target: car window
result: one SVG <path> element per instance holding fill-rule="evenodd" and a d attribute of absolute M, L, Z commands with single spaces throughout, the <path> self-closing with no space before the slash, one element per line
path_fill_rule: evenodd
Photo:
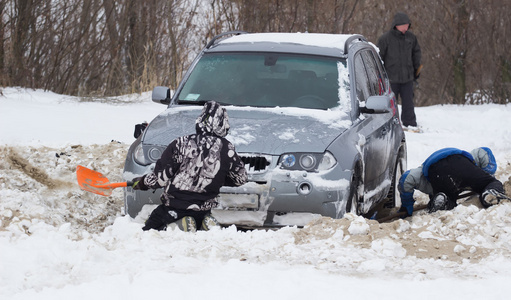
<path fill-rule="evenodd" d="M 380 79 L 379 83 L 384 94 L 387 90 L 388 91 L 390 85 L 387 74 L 386 75 L 385 69 L 384 69 L 380 58 L 377 54 L 373 52 L 373 57 L 378 68 L 379 77 Z"/>
<path fill-rule="evenodd" d="M 211 53 L 203 55 L 190 74 L 177 98 L 180 103 L 190 103 L 213 100 L 226 104 L 261 107 L 295 107 L 325 109 L 336 107 L 340 105 L 339 96 L 348 94 L 339 92 L 339 76 L 347 76 L 347 72 L 339 72 L 339 62 L 346 68 L 346 61 L 330 57 L 267 53 Z"/>
<path fill-rule="evenodd" d="M 368 77 L 369 91 L 371 96 L 378 95 L 382 95 L 386 92 L 383 83 L 383 78 L 378 67 L 374 56 L 372 52 L 368 50 L 365 51 L 362 51 L 361 55 L 367 72 Z"/>
<path fill-rule="evenodd" d="M 361 53 L 357 53 L 355 57 L 354 64 L 356 83 L 356 92 L 358 101 L 363 102 L 371 95 L 369 81 L 362 57 Z"/>

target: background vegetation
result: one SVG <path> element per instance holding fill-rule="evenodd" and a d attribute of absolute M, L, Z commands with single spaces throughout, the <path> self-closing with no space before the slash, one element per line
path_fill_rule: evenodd
<path fill-rule="evenodd" d="M 191 61 L 212 36 L 228 30 L 244 30 L 250 32 L 295 32 L 360 33 L 376 44 L 378 37 L 390 28 L 393 16 L 398 11 L 407 12 L 412 21 L 412 30 L 417 35 L 422 48 L 424 68 L 416 92 L 417 106 L 444 103 L 478 103 L 485 101 L 509 104 L 511 97 L 511 18 L 507 15 L 511 8 L 511 1 L 507 0 L 253 0 L 65 0 L 0 0 L 0 85 L 40 88 L 64 94 L 84 96 L 108 96 L 147 91 L 158 85 L 176 87 Z"/>

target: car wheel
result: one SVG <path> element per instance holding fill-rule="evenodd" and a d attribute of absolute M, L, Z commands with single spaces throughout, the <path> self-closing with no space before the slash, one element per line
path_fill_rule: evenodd
<path fill-rule="evenodd" d="M 346 212 L 348 213 L 352 213 L 356 215 L 360 215 L 360 200 L 363 195 L 362 194 L 361 188 L 363 184 L 361 173 L 357 170 L 354 171 L 352 178 L 350 188 L 350 195 L 347 202 L 346 207 Z"/>
<path fill-rule="evenodd" d="M 388 208 L 400 207 L 401 205 L 401 200 L 400 195 L 398 189 L 399 181 L 404 171 L 403 161 L 398 156 L 398 158 L 395 165 L 392 180 L 392 184 L 386 199 L 385 203 L 385 207 Z"/>

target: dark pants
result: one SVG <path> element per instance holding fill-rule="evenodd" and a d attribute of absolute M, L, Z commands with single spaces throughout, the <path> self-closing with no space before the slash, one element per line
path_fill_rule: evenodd
<path fill-rule="evenodd" d="M 414 110 L 414 104 L 413 99 L 414 95 L 413 86 L 413 81 L 405 83 L 392 83 L 391 85 L 392 91 L 396 94 L 396 99 L 400 98 L 402 105 L 401 120 L 404 126 L 410 126 L 417 127 L 416 116 Z"/>
<path fill-rule="evenodd" d="M 434 195 L 440 192 L 445 193 L 449 199 L 450 203 L 449 208 L 455 207 L 458 195 L 465 190 L 469 189 L 481 195 L 485 190 L 494 189 L 503 193 L 504 191 L 502 183 L 478 167 L 466 157 L 462 155 L 451 155 L 431 165 L 429 169 L 429 180 L 433 188 Z M 484 202 L 480 196 L 482 205 L 486 207 L 490 205 Z"/>
<path fill-rule="evenodd" d="M 148 219 L 145 223 L 143 230 L 148 230 L 152 229 L 161 230 L 165 230 L 168 224 L 172 223 L 184 217 L 189 216 L 194 218 L 197 224 L 201 224 L 205 216 L 211 212 L 209 211 L 202 211 L 184 210 L 174 209 L 162 204 L 153 210 Z"/>

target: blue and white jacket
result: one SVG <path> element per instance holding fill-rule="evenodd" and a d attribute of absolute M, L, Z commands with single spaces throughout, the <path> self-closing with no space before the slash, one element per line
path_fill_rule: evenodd
<path fill-rule="evenodd" d="M 460 154 L 468 158 L 478 166 L 488 173 L 493 175 L 496 172 L 497 166 L 495 158 L 491 150 L 486 147 L 480 147 L 469 152 L 455 148 L 447 148 L 441 149 L 435 152 L 426 159 L 422 165 L 417 168 L 406 171 L 401 177 L 399 181 L 398 187 L 400 194 L 402 203 L 404 207 L 413 206 L 414 201 L 413 194 L 416 189 L 431 196 L 433 196 L 433 189 L 428 179 L 429 173 L 429 167 L 440 160 L 452 155 Z"/>

